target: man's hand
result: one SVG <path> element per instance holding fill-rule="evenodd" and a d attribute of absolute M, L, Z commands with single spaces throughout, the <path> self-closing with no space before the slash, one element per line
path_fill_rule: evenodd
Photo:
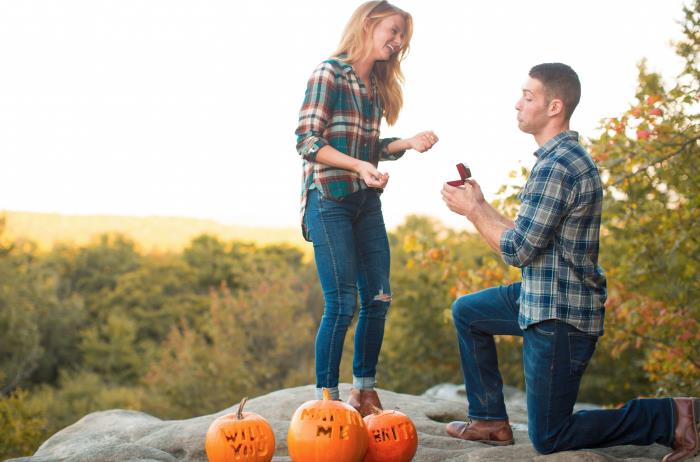
<path fill-rule="evenodd" d="M 448 208 L 452 211 L 460 215 L 464 216 L 472 222 L 475 214 L 485 201 L 483 194 L 480 187 L 476 181 L 472 179 L 467 179 L 463 187 L 456 187 L 444 184 L 442 191 L 442 197 Z"/>

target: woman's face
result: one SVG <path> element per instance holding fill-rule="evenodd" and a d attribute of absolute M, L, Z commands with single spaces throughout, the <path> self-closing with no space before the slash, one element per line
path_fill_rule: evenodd
<path fill-rule="evenodd" d="M 395 14 L 386 17 L 379 22 L 374 29 L 372 37 L 372 56 L 375 61 L 385 61 L 389 59 L 391 55 L 399 51 L 403 44 L 406 25 L 404 17 L 399 14 Z"/>

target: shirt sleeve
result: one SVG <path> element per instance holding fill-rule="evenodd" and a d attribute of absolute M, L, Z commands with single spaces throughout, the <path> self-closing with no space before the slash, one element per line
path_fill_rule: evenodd
<path fill-rule="evenodd" d="M 515 228 L 506 231 L 501 235 L 500 242 L 501 256 L 507 264 L 518 267 L 523 267 L 528 265 L 539 256 L 542 250 L 548 247 L 561 220 L 568 210 L 573 199 L 573 179 L 564 166 L 555 162 L 550 162 L 534 168 L 521 196 L 522 203 L 515 221 Z"/>
<path fill-rule="evenodd" d="M 379 160 L 382 161 L 392 160 L 396 160 L 400 158 L 404 155 L 406 151 L 404 150 L 393 153 L 388 153 L 388 145 L 394 141 L 401 139 L 397 137 L 393 137 L 391 138 L 385 138 L 379 140 Z"/>
<path fill-rule="evenodd" d="M 308 81 L 303 103 L 299 113 L 298 126 L 295 133 L 297 137 L 297 153 L 307 160 L 314 161 L 318 150 L 329 143 L 323 136 L 324 131 L 330 119 L 337 96 L 337 88 L 335 82 L 335 71 L 330 63 L 324 62 L 316 68 Z"/>

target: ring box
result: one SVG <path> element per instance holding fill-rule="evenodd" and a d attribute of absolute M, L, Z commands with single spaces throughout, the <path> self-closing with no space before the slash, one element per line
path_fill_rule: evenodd
<path fill-rule="evenodd" d="M 456 167 L 459 173 L 461 179 L 459 180 L 448 181 L 447 184 L 454 186 L 459 186 L 463 185 L 467 179 L 471 177 L 471 172 L 468 166 L 464 163 L 457 163 Z"/>

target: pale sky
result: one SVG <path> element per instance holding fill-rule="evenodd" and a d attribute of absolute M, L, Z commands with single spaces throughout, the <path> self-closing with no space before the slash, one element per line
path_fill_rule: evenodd
<path fill-rule="evenodd" d="M 246 2 L 227 0 L 0 0 L 0 210 L 93 214 L 181 216 L 212 219 L 233 225 L 297 227 L 302 163 L 296 152 L 294 131 L 307 80 L 314 67 L 334 50 L 347 19 L 360 2 L 317 0 Z M 465 227 L 465 220 L 450 213 L 439 196 L 442 182 L 458 178 L 455 163 L 466 161 L 490 200 L 511 169 L 532 165 L 535 140 L 517 130 L 514 106 L 530 66 L 543 62 L 563 61 L 577 70 L 583 85 L 582 100 L 572 120 L 572 127 L 588 138 L 595 135 L 600 118 L 619 115 L 633 101 L 638 63 L 643 57 L 669 81 L 682 69 L 669 41 L 681 37 L 682 0 L 513 0 L 491 1 L 395 0 L 395 4 L 413 14 L 415 27 L 410 53 L 403 66 L 406 79 L 404 108 L 396 125 L 382 130 L 382 136 L 408 136 L 432 128 L 442 140 L 427 154 L 409 152 L 402 160 L 379 165 L 392 176 L 383 197 L 384 219 L 390 228 L 402 223 L 408 213 L 431 215 L 453 227 Z"/>

